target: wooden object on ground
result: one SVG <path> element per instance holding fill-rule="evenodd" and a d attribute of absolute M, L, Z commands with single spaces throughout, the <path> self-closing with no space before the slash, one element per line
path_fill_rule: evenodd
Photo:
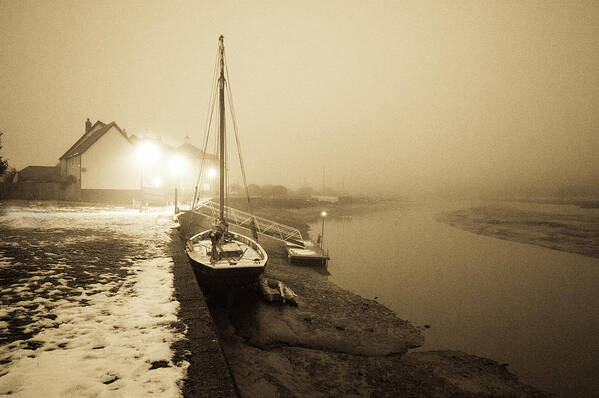
<path fill-rule="evenodd" d="M 285 285 L 280 281 L 273 279 L 264 278 L 260 278 L 258 282 L 259 291 L 262 297 L 269 302 L 280 302 L 287 303 L 293 305 L 297 305 L 297 295 L 289 287 Z"/>

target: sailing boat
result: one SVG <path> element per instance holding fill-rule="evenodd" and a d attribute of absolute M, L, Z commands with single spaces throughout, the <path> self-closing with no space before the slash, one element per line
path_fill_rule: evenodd
<path fill-rule="evenodd" d="M 227 218 L 228 207 L 226 205 L 226 148 L 225 87 L 231 95 L 227 80 L 228 74 L 225 64 L 224 40 L 222 34 L 219 38 L 218 55 L 218 79 L 215 85 L 216 91 L 212 98 L 218 100 L 218 130 L 219 194 L 218 213 L 213 221 L 212 227 L 189 238 L 186 243 L 186 253 L 202 283 L 213 285 L 243 285 L 256 281 L 265 269 L 268 259 L 267 253 L 257 241 L 257 232 L 253 231 L 255 240 L 241 234 L 230 230 Z M 239 155 L 240 162 L 249 205 L 249 196 L 243 163 Z M 209 119 L 204 148 L 204 154 L 207 145 L 211 122 L 212 112 L 209 112 Z M 239 142 L 233 111 L 231 112 L 238 146 Z M 198 197 L 194 197 L 193 207 L 196 206 Z M 198 186 L 202 175 L 202 167 L 198 181 Z M 228 104 L 232 107 L 230 96 Z"/>

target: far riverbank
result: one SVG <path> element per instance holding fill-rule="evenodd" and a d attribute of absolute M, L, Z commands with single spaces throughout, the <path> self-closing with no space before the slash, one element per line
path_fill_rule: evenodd
<path fill-rule="evenodd" d="M 299 229 L 304 237 L 308 237 L 310 232 L 318 232 L 316 231 L 309 231 L 309 225 L 321 219 L 321 211 L 327 211 L 327 219 L 344 218 L 350 218 L 362 214 L 367 214 L 397 208 L 402 206 L 403 202 L 392 200 L 381 200 L 365 198 L 366 199 L 354 199 L 350 201 L 332 202 L 317 202 L 313 201 L 292 199 L 274 200 L 252 200 L 252 210 L 255 215 L 270 219 Z M 231 204 L 231 206 L 245 210 L 245 202 L 238 201 Z"/>
<path fill-rule="evenodd" d="M 599 258 L 599 209 L 565 204 L 517 202 L 505 202 L 500 204 L 469 208 L 440 214 L 437 219 L 452 226 L 471 232 L 500 239 L 530 244 L 557 250 Z"/>

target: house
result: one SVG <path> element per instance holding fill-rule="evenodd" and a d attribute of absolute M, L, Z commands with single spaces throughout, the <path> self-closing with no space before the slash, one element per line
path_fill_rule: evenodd
<path fill-rule="evenodd" d="M 61 178 L 59 168 L 55 166 L 27 166 L 16 174 L 14 182 L 18 182 L 22 183 L 29 182 L 41 182 L 45 183 L 54 182 L 60 182 Z"/>
<path fill-rule="evenodd" d="M 201 167 L 204 167 L 206 171 L 204 177 L 209 179 L 213 177 L 207 176 L 212 172 L 208 170 L 214 170 L 214 174 L 218 166 L 218 158 L 215 154 L 206 153 L 192 144 L 189 136 L 185 136 L 184 143 L 174 149 L 174 153 L 187 160 L 189 169 L 193 171 L 187 179 L 186 185 L 189 187 L 195 185 Z"/>
<path fill-rule="evenodd" d="M 60 157 L 59 161 L 60 176 L 65 177 L 72 176 L 80 189 L 82 200 L 128 200 L 136 195 L 140 187 L 140 171 L 135 160 L 135 148 L 129 140 L 126 133 L 114 122 L 106 124 L 100 121 L 92 124 L 88 118 L 85 124 L 85 133 Z"/>
<path fill-rule="evenodd" d="M 139 137 L 132 134 L 129 138 L 130 142 L 137 148 L 141 148 L 149 145 L 155 150 L 151 151 L 151 159 L 147 158 L 143 159 L 143 168 L 142 172 L 144 183 L 144 187 L 172 187 L 177 186 L 181 189 L 193 190 L 197 181 L 199 171 L 203 161 L 206 168 L 216 168 L 218 159 L 215 155 L 209 153 L 205 153 L 190 142 L 190 137 L 186 136 L 184 143 L 179 146 L 171 146 L 162 141 L 161 137 L 157 136 L 151 136 Z"/>
<path fill-rule="evenodd" d="M 218 161 L 218 157 L 213 154 L 205 153 L 200 149 L 195 146 L 190 142 L 191 140 L 189 136 L 186 136 L 183 144 L 177 147 L 176 150 L 179 154 L 183 155 L 198 162 L 204 159 L 210 162 L 216 163 Z"/>
<path fill-rule="evenodd" d="M 130 136 L 114 122 L 108 124 L 98 121 L 93 124 L 87 119 L 84 133 L 60 158 L 59 168 L 62 178 L 72 177 L 81 191 L 81 200 L 115 200 L 124 200 L 138 198 L 140 189 L 169 191 L 176 186 L 192 191 L 195 185 L 201 159 L 205 158 L 212 164 L 216 159 L 215 155 L 205 154 L 200 149 L 192 145 L 188 136 L 184 143 L 177 148 L 162 142 L 161 137 L 146 137 Z M 147 143 L 155 149 L 153 154 L 142 153 L 145 145 L 147 150 Z M 179 170 L 173 170 L 173 161 L 176 157 L 178 161 Z"/>

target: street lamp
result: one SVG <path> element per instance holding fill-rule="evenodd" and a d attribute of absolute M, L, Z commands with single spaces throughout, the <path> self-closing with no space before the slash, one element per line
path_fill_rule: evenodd
<path fill-rule="evenodd" d="M 171 156 L 169 160 L 169 168 L 172 174 L 178 176 L 185 173 L 187 169 L 187 161 L 182 155 L 176 154 L 172 156 Z"/>
<path fill-rule="evenodd" d="M 216 168 L 212 167 L 210 167 L 207 172 L 207 176 L 211 179 L 215 178 L 217 174 L 217 172 Z"/>
<path fill-rule="evenodd" d="M 207 182 L 203 185 L 204 191 L 209 191 L 216 190 L 215 185 L 215 181 L 217 174 L 217 170 L 216 168 L 211 166 L 207 169 L 206 174 L 207 179 L 205 181 Z"/>
<path fill-rule="evenodd" d="M 139 162 L 143 165 L 147 164 L 152 163 L 157 160 L 160 155 L 160 149 L 156 143 L 149 141 L 143 141 L 137 148 L 136 155 Z"/>
<path fill-rule="evenodd" d="M 185 158 L 178 154 L 174 154 L 169 160 L 169 166 L 171 173 L 175 176 L 174 199 L 174 211 L 176 215 L 179 209 L 178 208 L 178 186 L 180 182 L 179 179 L 180 175 L 186 172 L 187 168 L 187 162 Z"/>
<path fill-rule="evenodd" d="M 137 147 L 135 155 L 140 166 L 140 214 L 143 209 L 143 196 L 144 174 L 144 167 L 148 164 L 155 162 L 159 158 L 160 154 L 160 149 L 156 143 L 149 141 L 142 141 Z"/>
<path fill-rule="evenodd" d="M 322 221 L 321 238 L 320 243 L 322 249 L 324 246 L 324 233 L 325 219 L 327 215 L 327 213 L 326 211 L 322 211 L 321 213 Z"/>

